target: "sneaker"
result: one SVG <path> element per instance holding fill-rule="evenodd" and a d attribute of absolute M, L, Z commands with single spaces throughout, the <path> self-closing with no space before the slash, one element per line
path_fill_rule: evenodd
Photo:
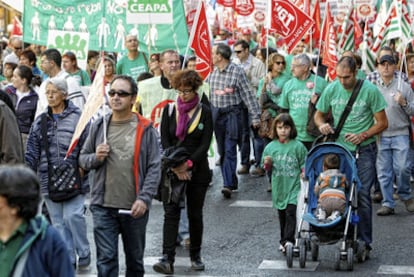
<path fill-rule="evenodd" d="M 411 199 L 404 201 L 405 206 L 407 211 L 413 213 L 414 211 L 414 198 L 411 198 Z"/>
<path fill-rule="evenodd" d="M 260 168 L 261 167 L 257 167 L 253 170 L 252 170 L 250 174 L 253 176 L 258 177 L 260 177 L 265 176 L 265 172 L 264 169 Z"/>
<path fill-rule="evenodd" d="M 393 215 L 395 213 L 393 208 L 391 208 L 386 206 L 382 206 L 381 208 L 376 211 L 378 212 L 376 212 L 378 216 L 384 216 Z"/>
<path fill-rule="evenodd" d="M 205 270 L 205 266 L 200 257 L 199 256 L 197 257 L 193 260 L 191 260 L 191 269 L 195 271 L 203 271 Z"/>
<path fill-rule="evenodd" d="M 188 249 L 190 248 L 190 238 L 185 238 L 187 239 L 184 239 L 182 243 L 185 248 Z"/>
<path fill-rule="evenodd" d="M 222 192 L 223 196 L 228 199 L 231 198 L 232 190 L 230 188 L 226 187 L 224 187 L 221 192 Z"/>
<path fill-rule="evenodd" d="M 393 200 L 399 200 L 399 196 L 395 191 L 393 194 Z"/>
<path fill-rule="evenodd" d="M 249 167 L 245 165 L 241 165 L 243 166 L 241 168 L 237 170 L 237 174 L 241 175 L 248 174 L 249 174 Z"/>
<path fill-rule="evenodd" d="M 90 265 L 91 261 L 91 257 L 90 252 L 86 257 L 80 258 L 82 257 L 79 257 L 78 262 L 78 267 L 81 268 L 88 267 Z"/>
<path fill-rule="evenodd" d="M 267 188 L 267 192 L 272 192 L 272 186 L 270 183 Z"/>
<path fill-rule="evenodd" d="M 372 199 L 374 203 L 380 203 L 383 199 L 382 194 L 379 192 L 375 192 L 372 198 Z"/>
<path fill-rule="evenodd" d="M 326 218 L 326 211 L 320 207 L 319 206 L 316 212 L 316 218 L 321 221 L 325 220 Z"/>
<path fill-rule="evenodd" d="M 333 211 L 331 215 L 327 218 L 327 220 L 332 221 L 333 221 L 337 218 L 340 217 L 341 213 L 340 212 L 335 210 L 336 211 Z"/>
<path fill-rule="evenodd" d="M 285 248 L 282 244 L 280 244 L 279 249 L 280 252 L 285 253 L 286 249 Z"/>
<path fill-rule="evenodd" d="M 166 255 L 164 255 L 159 261 L 159 262 L 153 265 L 153 270 L 159 273 L 164 274 L 172 274 L 174 273 L 174 269 L 173 262 L 169 261 Z"/>

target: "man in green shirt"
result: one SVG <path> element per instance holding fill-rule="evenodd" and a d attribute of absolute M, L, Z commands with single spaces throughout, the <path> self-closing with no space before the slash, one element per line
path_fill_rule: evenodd
<path fill-rule="evenodd" d="M 376 180 L 376 155 L 377 151 L 376 136 L 388 127 L 388 122 L 385 111 L 387 104 L 383 96 L 375 85 L 369 82 L 365 81 L 360 90 L 340 132 L 337 142 L 356 155 L 358 153 L 357 165 L 358 175 L 361 183 L 361 187 L 358 191 L 358 213 L 359 217 L 358 232 L 358 238 L 365 243 L 365 251 L 367 255 L 371 249 L 372 237 L 372 207 L 370 191 Z M 357 68 L 355 59 L 352 57 L 342 57 L 338 62 L 336 67 L 337 79 L 326 87 L 316 105 L 315 122 L 322 134 L 326 135 L 334 133 L 334 129 L 329 123 L 325 123 L 325 116 L 331 109 L 335 127 L 337 125 L 351 95 L 353 90 L 357 83 Z"/>
<path fill-rule="evenodd" d="M 116 67 L 116 71 L 117 75 L 127 75 L 131 77 L 136 80 L 139 75 L 144 72 L 148 72 L 148 60 L 144 52 L 140 52 L 138 49 L 139 43 L 137 36 L 129 34 L 125 40 L 125 44 L 128 51 L 128 54 L 122 57 L 118 62 Z"/>
<path fill-rule="evenodd" d="M 279 100 L 279 106 L 283 109 L 288 110 L 296 126 L 298 134 L 297 139 L 303 143 L 309 151 L 315 138 L 306 132 L 306 128 L 308 120 L 308 110 L 311 97 L 316 102 L 316 95 L 320 95 L 327 85 L 327 82 L 322 78 L 311 73 L 311 61 L 307 54 L 299 54 L 294 57 L 291 65 L 293 78 L 288 81 L 283 87 L 281 96 Z"/>

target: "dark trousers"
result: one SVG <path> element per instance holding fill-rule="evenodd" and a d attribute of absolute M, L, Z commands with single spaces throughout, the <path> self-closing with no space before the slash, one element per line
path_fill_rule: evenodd
<path fill-rule="evenodd" d="M 190 258 L 193 260 L 199 256 L 201 248 L 203 232 L 203 209 L 205 197 L 208 186 L 208 184 L 198 184 L 188 183 L 186 189 L 187 211 L 189 224 L 190 244 Z M 181 209 L 179 203 L 164 203 L 164 215 L 163 238 L 163 254 L 168 256 L 168 260 L 173 262 L 175 257 L 176 240 L 178 232 Z"/>
<path fill-rule="evenodd" d="M 124 249 L 126 262 L 126 271 L 125 276 L 144 276 L 144 265 L 143 261 L 145 245 L 146 226 L 148 221 L 149 214 L 147 211 L 142 217 L 134 218 L 129 215 L 118 214 L 118 209 L 112 208 L 108 208 L 96 205 L 91 205 L 90 208 L 93 217 L 94 233 L 94 238 L 96 246 L 97 258 L 97 268 L 99 277 L 115 277 L 119 276 L 118 249 L 118 237 L 121 233 Z"/>
<path fill-rule="evenodd" d="M 251 151 L 250 142 L 250 131 L 248 109 L 245 107 L 241 109 L 242 127 L 241 138 L 238 144 L 240 150 L 241 164 L 245 166 L 250 167 L 250 149 Z"/>
<path fill-rule="evenodd" d="M 295 239 L 296 221 L 296 214 L 297 206 L 293 204 L 288 204 L 286 208 L 287 209 L 281 210 L 278 209 L 279 220 L 280 224 L 280 244 L 283 245 L 288 241 L 294 243 Z"/>

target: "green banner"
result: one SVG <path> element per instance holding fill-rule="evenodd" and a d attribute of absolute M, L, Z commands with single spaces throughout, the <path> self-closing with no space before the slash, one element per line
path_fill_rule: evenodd
<path fill-rule="evenodd" d="M 141 51 L 148 53 L 160 52 L 167 49 L 174 49 L 184 55 L 188 40 L 188 34 L 183 4 L 182 0 L 95 0 L 74 0 L 70 1 L 52 0 L 25 0 L 23 18 L 23 40 L 28 43 L 50 46 L 46 42 L 56 39 L 48 37 L 56 30 L 67 32 L 83 32 L 89 34 L 89 50 L 99 50 L 118 52 L 125 52 L 125 36 L 129 34 L 137 34 L 140 43 L 139 47 Z M 75 42 L 63 40 L 71 46 L 62 45 L 61 48 L 73 48 Z M 165 18 L 172 18 L 172 24 L 166 24 Z M 126 22 L 141 22 L 132 24 Z"/>

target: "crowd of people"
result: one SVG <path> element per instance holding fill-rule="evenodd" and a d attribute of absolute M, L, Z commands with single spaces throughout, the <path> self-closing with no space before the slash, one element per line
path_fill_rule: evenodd
<path fill-rule="evenodd" d="M 203 213 L 204 199 L 213 176 L 207 158 L 213 135 L 217 148 L 216 165 L 221 168 L 223 197 L 228 200 L 239 187 L 239 175 L 268 178 L 274 208 L 278 211 L 280 226 L 280 250 L 285 251 L 287 245 L 294 242 L 297 204 L 306 156 L 317 138 L 309 129 L 309 121 L 314 122 L 316 131 L 325 136 L 336 134 L 336 142 L 358 157 L 357 166 L 361 186 L 358 197 L 360 223 L 358 238 L 364 242 L 367 253 L 372 250 L 372 201 L 381 202 L 381 206 L 375 213 L 380 216 L 394 215 L 397 199 L 402 200 L 408 212 L 414 213 L 414 199 L 410 190 L 414 157 L 411 119 L 414 115 L 414 53 L 407 53 L 405 60 L 389 46 L 382 47 L 378 54 L 376 71 L 362 72 L 359 53 L 346 51 L 338 59 L 335 81 L 326 77 L 326 69 L 316 60 L 304 40 L 288 55 L 281 44 L 274 40 L 273 48 L 260 48 L 250 28 L 244 28 L 238 36 L 230 37 L 226 29 L 217 33 L 212 48 L 212 61 L 214 68 L 205 81 L 195 72 L 196 56 L 184 57 L 173 49 L 147 54 L 140 50 L 137 35 L 128 35 L 125 40 L 126 53 L 120 57 L 114 53 L 89 52 L 85 70 L 79 68 L 75 53 L 24 45 L 20 37 L 11 37 L 2 54 L 0 82 L 0 163 L 9 167 L 0 167 L 0 206 L 3 202 L 9 213 L 8 218 L 0 218 L 11 225 L 7 228 L 0 224 L 0 242 L 11 250 L 6 255 L 11 262 L 32 228 L 39 224 L 40 232 L 52 233 L 45 242 L 36 234 L 36 241 L 28 246 L 31 258 L 41 248 L 53 243 L 52 253 L 62 256 L 62 268 L 37 268 L 38 272 L 47 272 L 51 275 L 71 276 L 74 269 L 88 267 L 91 262 L 90 244 L 86 236 L 85 198 L 90 197 L 97 268 L 99 276 L 118 276 L 118 234 L 123 240 L 126 263 L 126 276 L 143 276 L 146 227 L 153 198 L 161 199 L 164 209 L 162 257 L 153 267 L 158 273 L 173 274 L 177 243 L 183 243 L 188 247 L 192 270 L 201 271 L 206 269 L 202 259 Z M 84 106 L 90 94 L 99 92 L 89 90 L 101 63 L 104 68 L 105 103 L 108 108 L 90 121 L 68 155 L 68 149 Z M 58 201 L 49 196 L 53 169 L 61 165 L 73 168 L 72 173 L 79 181 L 76 195 Z M 27 215 L 22 212 L 21 199 L 10 198 L 9 187 L 3 187 L 2 178 L 11 178 L 6 174 L 34 179 L 24 184 L 32 187 L 16 192 L 30 198 L 40 211 L 48 215 L 53 228 L 32 211 Z M 31 261 L 19 257 L 1 271 L 9 275 L 18 270 L 30 270 Z M 356 98 L 340 130 L 336 128 L 354 90 Z M 337 169 L 338 161 L 326 161 L 326 171 Z M 343 213 L 342 207 L 327 210 L 324 217 L 335 211 L 336 216 Z M 38 199 L 28 195 L 38 191 L 42 196 Z M 406 63 L 403 72 L 399 71 L 399 63 Z M 26 167 L 14 167 L 9 164 L 26 164 Z M 16 237 L 11 234 L 18 230 L 22 234 Z M 62 245 L 68 250 L 63 254 Z"/>

